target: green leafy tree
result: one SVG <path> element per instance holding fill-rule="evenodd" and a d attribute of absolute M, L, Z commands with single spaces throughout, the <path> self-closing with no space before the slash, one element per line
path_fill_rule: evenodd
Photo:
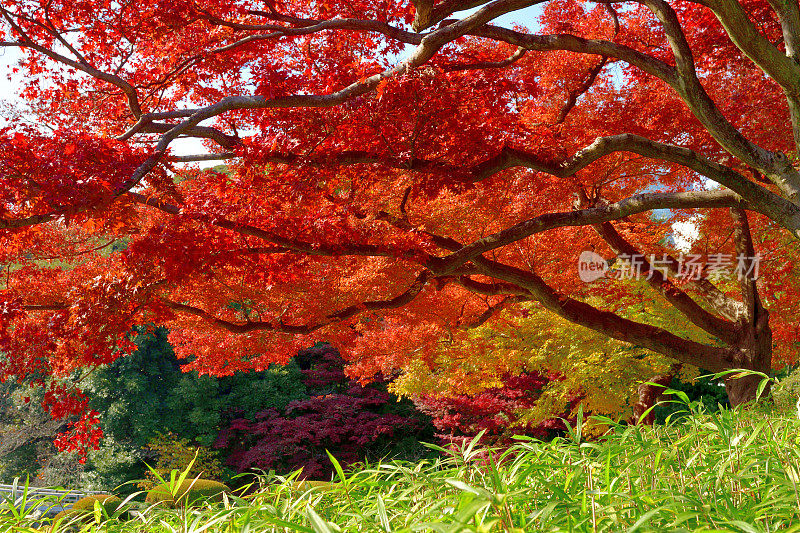
<path fill-rule="evenodd" d="M 128 442 L 137 446 L 144 446 L 160 431 L 165 431 L 164 422 L 172 419 L 169 412 L 168 395 L 180 383 L 181 375 L 179 362 L 166 338 L 167 332 L 164 328 L 156 328 L 149 332 L 141 328 L 133 338 L 137 348 L 130 356 L 118 359 L 112 363 L 95 371 L 85 388 L 92 393 L 90 407 L 100 413 L 100 421 L 106 435 L 110 435 L 122 442 Z"/>
<path fill-rule="evenodd" d="M 167 339 L 167 329 L 158 327 L 148 328 L 137 328 L 133 341 L 138 346 L 134 353 L 96 370 L 87 381 L 85 387 L 91 394 L 90 407 L 100 413 L 100 421 L 105 433 L 99 449 L 89 452 L 85 479 L 91 488 L 112 489 L 127 481 L 145 478 L 147 471 L 144 460 L 156 464 L 159 456 L 147 446 L 159 439 L 159 435 L 168 434 L 188 446 L 208 447 L 216 438 L 222 424 L 240 416 L 254 416 L 256 412 L 270 408 L 283 409 L 289 402 L 307 398 L 302 373 L 294 362 L 281 366 L 274 365 L 261 372 L 241 372 L 225 377 L 201 376 L 195 371 L 183 372 L 180 365 L 185 362 L 178 359 Z"/>

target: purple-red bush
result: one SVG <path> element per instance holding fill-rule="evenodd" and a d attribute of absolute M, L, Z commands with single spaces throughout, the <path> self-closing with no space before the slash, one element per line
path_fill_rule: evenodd
<path fill-rule="evenodd" d="M 283 412 L 272 408 L 258 413 L 254 420 L 236 419 L 218 437 L 214 447 L 225 449 L 228 464 L 240 472 L 274 469 L 282 474 L 303 467 L 301 478 L 330 478 L 333 466 L 326 455 L 326 448 L 344 465 L 393 454 L 404 440 L 406 448 L 417 445 L 417 440 L 425 433 L 425 424 L 420 416 L 405 416 L 413 413 L 413 408 L 397 403 L 380 385 L 364 387 L 346 377 L 343 370 L 344 363 L 339 354 L 328 345 L 301 351 L 296 360 L 303 370 L 310 398 L 291 402 Z"/>
<path fill-rule="evenodd" d="M 527 373 L 520 375 L 506 375 L 502 377 L 504 385 L 500 387 L 487 389 L 475 395 L 462 395 L 442 396 L 424 395 L 415 400 L 418 409 L 432 417 L 434 426 L 441 432 L 438 436 L 446 441 L 459 442 L 474 438 L 480 431 L 485 431 L 483 441 L 489 443 L 501 443 L 508 440 L 511 435 L 525 435 L 542 439 L 546 439 L 561 431 L 566 430 L 566 426 L 561 418 L 554 418 L 534 423 L 518 424 L 521 414 L 528 410 L 532 409 L 542 390 L 550 378 L 537 373 Z M 565 405 L 565 414 L 571 409 L 572 405 Z"/>

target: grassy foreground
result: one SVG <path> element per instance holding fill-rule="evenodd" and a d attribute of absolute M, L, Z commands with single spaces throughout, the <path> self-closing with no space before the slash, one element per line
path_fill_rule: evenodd
<path fill-rule="evenodd" d="M 393 462 L 371 465 L 346 474 L 339 469 L 336 483 L 311 486 L 276 477 L 262 476 L 259 489 L 251 496 L 226 498 L 222 503 L 180 510 L 151 507 L 125 521 L 96 508 L 93 520 L 82 530 L 101 532 L 226 532 L 299 531 L 303 532 L 368 531 L 615 531 L 800 531 L 800 420 L 759 412 L 724 411 L 713 415 L 696 414 L 679 423 L 648 428 L 615 425 L 603 440 L 584 441 L 579 431 L 551 442 L 522 440 L 507 451 L 491 453 L 471 444 L 434 462 L 409 463 Z M 0 510 L 0 531 L 67 531 L 63 526 L 36 524 L 32 517 Z"/>

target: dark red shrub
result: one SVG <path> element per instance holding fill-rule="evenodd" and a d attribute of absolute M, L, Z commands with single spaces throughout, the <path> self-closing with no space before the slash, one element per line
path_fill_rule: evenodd
<path fill-rule="evenodd" d="M 242 472 L 254 470 L 275 470 L 279 473 L 286 473 L 303 467 L 301 478 L 331 479 L 332 467 L 326 453 L 326 448 L 344 465 L 366 460 L 373 460 L 418 446 L 418 439 L 425 436 L 426 425 L 421 416 L 413 416 L 413 407 L 407 402 L 399 404 L 380 383 L 364 387 L 346 378 L 343 370 L 344 363 L 339 354 L 327 344 L 300 353 L 296 359 L 305 374 L 304 382 L 308 389 L 309 399 L 291 402 L 283 412 L 271 409 L 257 413 L 255 420 L 237 419 L 220 433 L 214 447 L 226 449 L 227 464 Z"/>
<path fill-rule="evenodd" d="M 542 390 L 550 378 L 537 373 L 526 373 L 518 376 L 507 375 L 502 378 L 504 385 L 500 387 L 487 389 L 475 395 L 434 396 L 426 395 L 416 399 L 415 403 L 420 410 L 432 417 L 434 426 L 442 432 L 438 437 L 451 442 L 461 442 L 475 437 L 479 432 L 484 431 L 484 442 L 491 443 L 507 442 L 513 435 L 525 435 L 542 439 L 547 439 L 566 429 L 563 421 L 558 417 L 535 423 L 519 424 L 521 414 L 528 410 L 532 409 Z M 565 414 L 571 409 L 572 405 L 565 405 Z"/>

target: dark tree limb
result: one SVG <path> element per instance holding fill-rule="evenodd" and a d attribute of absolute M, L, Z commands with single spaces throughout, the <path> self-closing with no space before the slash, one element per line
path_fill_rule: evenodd
<path fill-rule="evenodd" d="M 620 235 L 611 222 L 606 222 L 599 224 L 593 225 L 594 229 L 616 254 L 621 254 L 637 258 L 637 266 L 641 266 L 641 275 L 645 277 L 648 284 L 670 304 L 694 324 L 705 331 L 729 344 L 735 344 L 738 338 L 738 332 L 733 322 L 716 316 L 709 312 L 692 299 L 688 294 L 673 284 L 663 272 L 658 269 L 654 269 L 640 251 Z"/>
<path fill-rule="evenodd" d="M 347 307 L 326 316 L 324 320 L 315 324 L 295 325 L 284 324 L 282 320 L 268 321 L 249 321 L 242 323 L 235 323 L 220 318 L 198 307 L 173 301 L 165 297 L 159 297 L 159 302 L 171 309 L 196 316 L 214 325 L 232 333 L 241 334 L 257 331 L 272 331 L 293 334 L 308 334 L 327 326 L 353 317 L 365 311 L 384 310 L 399 308 L 413 301 L 423 290 L 431 278 L 430 273 L 426 271 L 422 271 L 407 289 L 393 298 L 382 300 L 367 301 Z"/>

